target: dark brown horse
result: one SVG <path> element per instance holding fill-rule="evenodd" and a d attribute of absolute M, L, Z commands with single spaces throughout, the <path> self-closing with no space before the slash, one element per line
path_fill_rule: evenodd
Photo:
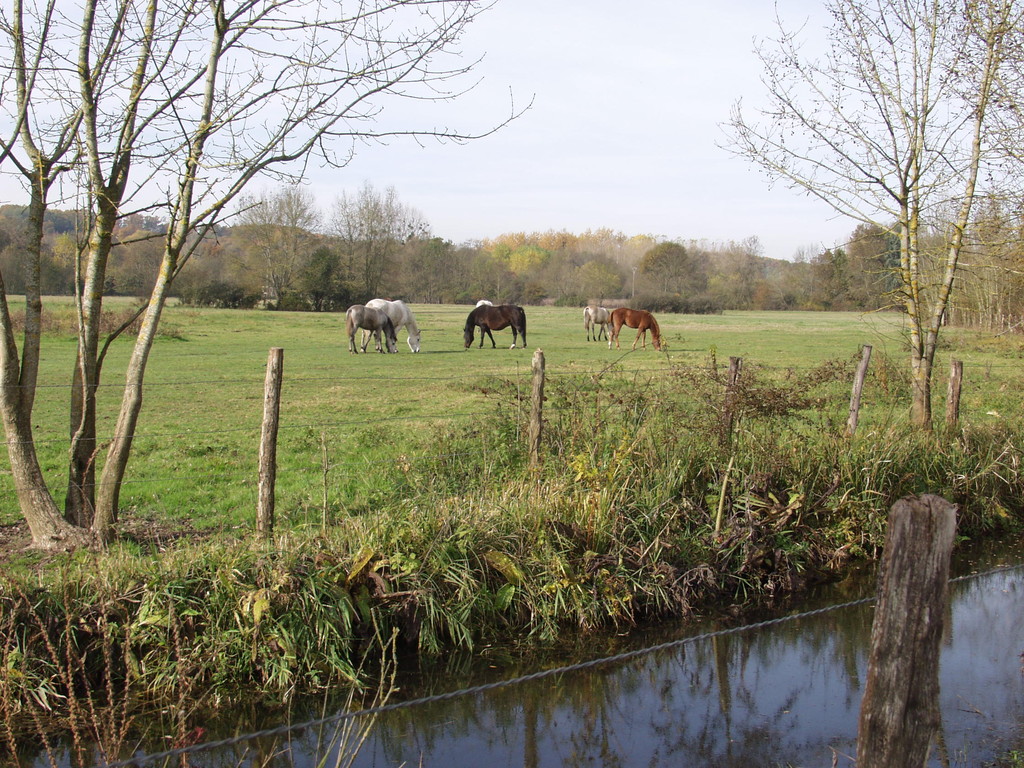
<path fill-rule="evenodd" d="M 619 346 L 619 332 L 623 325 L 638 329 L 637 336 L 633 343 L 632 347 L 634 351 L 637 341 L 642 341 L 642 348 L 646 349 L 646 331 L 651 330 L 653 347 L 657 350 L 661 350 L 662 344 L 659 325 L 652 314 L 644 310 L 636 310 L 628 308 L 617 308 L 612 311 L 610 320 L 611 332 L 609 339 L 609 349 L 614 341 L 617 350 Z"/>
<path fill-rule="evenodd" d="M 470 312 L 467 318 L 464 330 L 464 340 L 466 349 L 472 345 L 476 327 L 480 328 L 480 345 L 482 349 L 485 334 L 491 338 L 493 348 L 497 348 L 491 330 L 500 330 L 511 326 L 513 337 L 513 342 L 510 348 L 516 348 L 517 335 L 522 335 L 523 347 L 526 348 L 526 315 L 522 307 L 514 305 L 500 305 L 494 306 L 485 304 L 478 306 Z"/>

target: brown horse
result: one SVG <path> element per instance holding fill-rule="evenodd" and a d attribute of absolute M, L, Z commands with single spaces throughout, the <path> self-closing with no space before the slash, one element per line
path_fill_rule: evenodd
<path fill-rule="evenodd" d="M 464 337 L 465 347 L 469 348 L 473 342 L 476 327 L 481 329 L 479 345 L 482 349 L 485 334 L 491 338 L 493 348 L 497 348 L 491 330 L 500 330 L 511 326 L 513 335 L 513 342 L 510 348 L 516 348 L 517 335 L 521 335 L 524 349 L 526 345 L 526 316 L 523 308 L 515 305 L 497 305 L 481 304 L 470 312 L 467 318 L 464 330 Z"/>
<path fill-rule="evenodd" d="M 631 348 L 635 351 L 636 341 L 642 341 L 642 348 L 646 349 L 646 332 L 650 329 L 652 336 L 652 342 L 655 349 L 661 351 L 662 343 L 659 325 L 654 317 L 650 312 L 626 308 L 616 308 L 611 312 L 610 324 L 612 328 L 608 343 L 610 350 L 613 340 L 617 350 L 619 346 L 619 333 L 623 325 L 639 330 Z"/>

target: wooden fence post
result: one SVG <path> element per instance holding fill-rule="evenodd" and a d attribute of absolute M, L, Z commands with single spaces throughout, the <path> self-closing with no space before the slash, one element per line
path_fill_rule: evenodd
<path fill-rule="evenodd" d="M 930 744 L 940 725 L 938 672 L 940 648 L 948 599 L 949 562 L 956 526 L 956 506 L 935 494 L 903 498 L 891 507 L 883 558 L 880 566 L 878 596 L 873 625 L 867 677 L 860 711 L 857 753 L 857 768 L 922 768 L 926 763 Z"/>
<path fill-rule="evenodd" d="M 264 395 L 264 406 L 259 458 L 258 500 L 256 526 L 258 538 L 269 539 L 273 535 L 274 519 L 276 471 L 276 445 L 279 421 L 280 398 L 283 373 L 283 348 L 270 348 L 266 373 Z"/>
<path fill-rule="evenodd" d="M 742 366 L 742 357 L 731 357 L 727 377 L 722 416 L 722 442 L 727 443 L 731 441 L 734 420 L 735 392 Z"/>
<path fill-rule="evenodd" d="M 952 427 L 957 424 L 959 417 L 961 391 L 962 385 L 963 365 L 962 361 L 952 359 L 950 367 L 950 374 L 947 395 L 946 422 L 947 426 Z"/>
<path fill-rule="evenodd" d="M 542 433 L 542 417 L 545 379 L 545 358 L 542 349 L 536 349 L 533 354 L 532 365 L 532 385 L 531 412 L 529 428 L 529 465 L 532 470 L 540 467 L 540 449 Z"/>
<path fill-rule="evenodd" d="M 872 350 L 871 345 L 863 345 L 862 350 L 862 356 L 856 372 L 851 398 L 846 431 L 847 437 L 852 437 L 856 430 L 863 387 L 867 372 Z"/>

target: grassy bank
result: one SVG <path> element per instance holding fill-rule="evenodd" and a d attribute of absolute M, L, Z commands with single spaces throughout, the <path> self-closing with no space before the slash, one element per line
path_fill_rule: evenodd
<path fill-rule="evenodd" d="M 182 719 L 258 694 L 277 702 L 353 679 L 361 655 L 395 633 L 406 647 L 430 654 L 507 638 L 546 643 L 561 635 L 768 600 L 879 552 L 889 506 L 906 493 L 935 492 L 960 504 L 960 537 L 979 537 L 1018 527 L 1021 521 L 1019 340 L 950 332 L 944 355 L 966 360 L 963 418 L 958 426 L 922 435 L 906 427 L 907 394 L 897 318 L 799 314 L 663 318 L 669 353 L 618 353 L 586 342 L 576 310 L 530 309 L 530 350 L 461 349 L 461 323 L 468 308 L 416 307 L 425 353 L 349 357 L 334 317 L 176 310 L 154 363 L 142 439 L 129 478 L 145 478 L 126 493 L 125 539 L 106 553 L 84 553 L 44 563 L 29 554 L 10 562 L 0 583 L 1 699 L 8 723 L 27 712 L 51 709 L 74 721 L 87 693 L 118 704 L 124 724 L 141 706 L 179 702 Z M 286 347 L 278 537 L 268 545 L 251 536 L 262 370 L 268 346 Z M 548 371 L 541 469 L 527 469 L 525 438 L 531 349 L 544 347 Z M 859 430 L 852 439 L 843 436 L 853 370 L 862 343 L 875 347 Z M 722 433 L 723 360 L 744 357 L 734 432 Z M 55 398 L 40 411 L 41 430 L 61 419 Z"/>

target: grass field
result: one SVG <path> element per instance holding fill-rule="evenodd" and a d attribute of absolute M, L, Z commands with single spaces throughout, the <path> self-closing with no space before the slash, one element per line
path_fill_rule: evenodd
<path fill-rule="evenodd" d="M 200 529 L 249 525 L 255 504 L 256 466 L 266 361 L 270 347 L 284 348 L 284 380 L 280 438 L 279 514 L 283 520 L 310 521 L 327 509 L 352 509 L 371 504 L 382 489 L 374 476 L 390 455 L 411 462 L 430 455 L 444 423 L 463 424 L 495 408 L 494 388 L 514 386 L 528 394 L 533 350 L 543 349 L 549 380 L 607 373 L 628 377 L 658 376 L 675 368 L 706 367 L 712 358 L 724 367 L 731 355 L 778 378 L 809 370 L 830 360 L 852 361 L 865 343 L 873 346 L 873 376 L 864 394 L 863 428 L 870 429 L 871 416 L 900 417 L 906 409 L 906 353 L 900 314 L 741 312 L 710 316 L 660 315 L 667 351 L 628 350 L 636 333 L 623 329 L 620 350 L 586 340 L 579 308 L 528 307 L 528 349 L 510 350 L 511 332 L 496 332 L 499 348 L 463 348 L 462 328 L 469 306 L 413 305 L 422 333 L 422 353 L 412 355 L 400 330 L 398 355 L 352 355 L 347 351 L 343 314 L 326 314 L 169 308 L 147 372 L 145 401 L 121 505 L 145 517 L 185 518 Z M 1017 416 L 1021 385 L 1016 366 L 1024 346 L 1019 339 L 949 329 L 937 368 L 934 409 L 941 420 L 948 358 L 955 356 L 965 362 L 963 416 L 974 421 Z M 59 497 L 65 480 L 68 390 L 75 345 L 70 335 L 46 335 L 35 431 L 49 481 Z M 112 430 L 130 339 L 117 341 L 105 364 L 98 430 L 101 440 Z M 1 478 L 0 524 L 20 520 L 8 473 Z M 849 393 L 841 386 L 829 403 L 834 419 L 845 419 Z"/>

